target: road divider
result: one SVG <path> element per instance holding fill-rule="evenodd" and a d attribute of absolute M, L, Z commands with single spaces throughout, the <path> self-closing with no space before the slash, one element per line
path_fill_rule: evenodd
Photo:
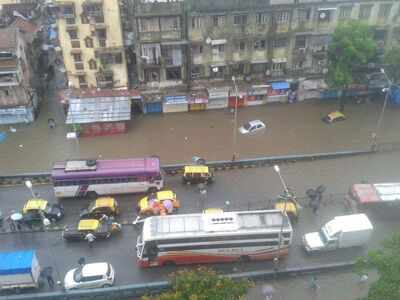
<path fill-rule="evenodd" d="M 66 300 L 83 299 L 87 300 L 102 299 L 114 300 L 127 299 L 131 297 L 139 297 L 145 295 L 158 294 L 172 287 L 169 281 L 162 281 L 144 284 L 134 284 L 107 288 L 65 292 L 62 291 L 43 293 L 6 296 L 0 297 L 0 300 Z M 247 279 L 255 281 L 276 278 L 281 278 L 297 276 L 334 271 L 351 269 L 355 266 L 355 261 L 350 261 L 348 262 L 341 262 L 321 265 L 302 267 L 288 268 L 284 269 L 247 272 L 223 275 L 237 280 L 242 279 Z"/>
<path fill-rule="evenodd" d="M 272 166 L 276 164 L 300 162 L 327 159 L 333 159 L 352 156 L 371 154 L 378 151 L 371 149 L 369 150 L 361 150 L 345 151 L 322 153 L 307 154 L 295 155 L 275 156 L 244 159 L 240 159 L 232 161 L 227 160 L 223 161 L 213 161 L 207 162 L 207 165 L 217 171 L 222 171 L 226 170 L 250 168 L 259 167 Z M 50 172 L 40 172 L 38 173 L 31 173 L 11 175 L 4 175 L 0 176 L 0 186 L 6 187 L 7 186 L 12 186 L 24 184 L 27 180 L 31 181 L 33 185 L 47 184 L 51 184 L 51 176 Z M 178 164 L 173 164 L 163 165 L 162 168 L 167 175 L 174 175 L 183 173 L 183 168 L 188 163 L 182 163 Z"/>

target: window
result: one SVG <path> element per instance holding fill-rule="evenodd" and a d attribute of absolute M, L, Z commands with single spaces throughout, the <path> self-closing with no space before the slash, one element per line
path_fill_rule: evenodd
<path fill-rule="evenodd" d="M 96 29 L 96 34 L 99 39 L 105 39 L 107 38 L 107 34 L 106 29 Z"/>
<path fill-rule="evenodd" d="M 276 23 L 280 25 L 287 24 L 289 20 L 289 12 L 287 11 L 281 11 L 283 12 L 278 12 L 275 16 Z"/>
<path fill-rule="evenodd" d="M 89 69 L 92 70 L 96 70 L 97 68 L 97 64 L 96 60 L 92 59 L 90 60 L 89 61 Z"/>
<path fill-rule="evenodd" d="M 104 16 L 102 15 L 97 15 L 99 16 L 95 16 L 94 19 L 95 23 L 101 24 L 104 23 Z"/>
<path fill-rule="evenodd" d="M 258 25 L 264 24 L 268 24 L 269 19 L 269 15 L 266 13 L 256 13 L 256 24 L 260 24 Z"/>
<path fill-rule="evenodd" d="M 286 63 L 273 63 L 272 66 L 272 70 L 275 71 L 283 71 L 286 65 Z"/>
<path fill-rule="evenodd" d="M 371 12 L 373 5 L 367 4 L 369 5 L 360 5 L 359 18 L 363 20 L 368 20 L 370 18 Z"/>
<path fill-rule="evenodd" d="M 84 64 L 81 62 L 77 62 L 79 63 L 75 63 L 75 69 L 78 70 L 84 70 Z"/>
<path fill-rule="evenodd" d="M 174 31 L 180 29 L 180 21 L 179 17 L 161 17 L 160 20 L 161 27 L 161 31 Z"/>
<path fill-rule="evenodd" d="M 82 57 L 80 53 L 76 53 L 72 54 L 72 55 L 75 62 L 82 62 Z"/>
<path fill-rule="evenodd" d="M 219 53 L 223 53 L 224 51 L 224 45 L 217 45 L 216 50 L 217 48 Z"/>
<path fill-rule="evenodd" d="M 72 5 L 67 5 L 63 7 L 63 15 L 66 16 L 73 16 L 75 13 L 74 6 Z"/>
<path fill-rule="evenodd" d="M 311 11 L 311 9 L 309 8 L 305 8 L 303 9 L 299 9 L 297 13 L 298 21 L 298 23 L 304 23 L 310 21 Z"/>
<path fill-rule="evenodd" d="M 103 47 L 102 48 L 106 47 L 106 40 L 104 39 L 99 39 L 98 43 L 99 41 L 99 47 Z"/>
<path fill-rule="evenodd" d="M 75 41 L 71 41 L 71 47 L 74 48 L 80 48 L 80 41 L 78 40 L 73 40 Z"/>
<path fill-rule="evenodd" d="M 296 36 L 295 43 L 295 48 L 297 49 L 301 48 L 305 48 L 306 46 L 306 36 L 304 35 L 298 35 L 300 36 Z"/>
<path fill-rule="evenodd" d="M 172 68 L 166 68 L 166 79 L 169 80 L 181 80 L 181 68 L 179 67 L 174 67 Z"/>
<path fill-rule="evenodd" d="M 202 17 L 192 17 L 192 28 L 195 29 L 200 28 L 202 27 L 203 19 Z"/>
<path fill-rule="evenodd" d="M 388 18 L 390 16 L 390 12 L 392 7 L 392 3 L 388 3 L 384 4 L 381 4 L 379 8 L 378 17 L 381 18 Z"/>
<path fill-rule="evenodd" d="M 192 68 L 192 79 L 202 78 L 200 77 L 204 76 L 204 66 L 200 65 L 194 65 Z"/>
<path fill-rule="evenodd" d="M 194 45 L 192 49 L 193 49 L 193 53 L 196 55 L 202 54 L 203 52 L 203 45 Z"/>
<path fill-rule="evenodd" d="M 89 24 L 89 20 L 87 16 L 83 13 L 82 13 L 80 17 L 81 17 L 81 23 L 84 24 Z"/>
<path fill-rule="evenodd" d="M 69 35 L 70 39 L 78 39 L 78 35 L 77 30 L 68 30 L 67 32 Z"/>
<path fill-rule="evenodd" d="M 234 25 L 243 25 L 247 24 L 247 15 L 234 15 Z"/>
<path fill-rule="evenodd" d="M 246 45 L 245 41 L 240 41 L 239 44 L 239 51 L 245 51 L 246 47 Z"/>
<path fill-rule="evenodd" d="M 66 24 L 71 25 L 75 24 L 75 18 L 66 18 Z"/>
<path fill-rule="evenodd" d="M 256 40 L 254 43 L 254 49 L 265 49 L 266 45 L 266 41 L 264 40 Z"/>
<path fill-rule="evenodd" d="M 85 75 L 79 75 L 78 78 L 79 85 L 81 88 L 86 87 L 88 86 Z"/>
<path fill-rule="evenodd" d="M 225 23 L 225 16 L 221 15 L 217 16 L 213 16 L 213 25 L 218 27 L 219 26 L 223 26 Z"/>
<path fill-rule="evenodd" d="M 276 48 L 283 48 L 287 46 L 287 39 L 285 38 L 281 38 L 279 39 L 275 39 L 273 42 L 273 47 Z"/>
<path fill-rule="evenodd" d="M 142 32 L 156 32 L 160 31 L 160 29 L 159 18 L 155 18 L 141 18 L 139 21 L 139 31 Z"/>
<path fill-rule="evenodd" d="M 88 48 L 93 48 L 93 39 L 89 37 L 86 37 L 85 40 L 85 46 Z"/>
<path fill-rule="evenodd" d="M 351 18 L 352 8 L 354 7 L 350 6 L 341 6 L 339 9 L 339 19 L 349 19 Z"/>

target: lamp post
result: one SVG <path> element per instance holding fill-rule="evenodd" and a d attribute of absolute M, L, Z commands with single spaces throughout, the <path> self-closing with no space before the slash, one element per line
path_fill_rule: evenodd
<path fill-rule="evenodd" d="M 380 130 L 381 124 L 382 123 L 388 100 L 391 86 L 392 86 L 392 82 L 391 81 L 385 72 L 385 71 L 382 67 L 380 70 L 382 74 L 384 74 L 385 77 L 388 83 L 388 87 L 383 89 L 382 90 L 382 91 L 386 91 L 386 93 L 382 109 L 379 116 L 374 132 L 371 134 L 372 138 L 372 142 L 371 147 L 372 150 L 376 150 L 377 144 L 378 134 Z"/>
<path fill-rule="evenodd" d="M 278 250 L 276 255 L 273 260 L 274 264 L 274 270 L 277 271 L 279 260 L 281 248 L 282 238 L 284 223 L 284 217 L 286 214 L 287 206 L 287 202 L 289 194 L 289 191 L 280 171 L 280 167 L 278 165 L 274 165 L 274 169 L 275 171 L 278 175 L 283 186 L 286 196 L 285 198 L 284 196 L 284 206 L 282 214 L 282 221 L 280 229 L 279 239 Z"/>
<path fill-rule="evenodd" d="M 237 117 L 238 99 L 238 91 L 235 79 L 235 76 L 232 76 L 232 82 L 233 80 L 236 95 L 235 100 L 234 117 L 233 136 L 233 150 L 232 161 L 236 160 L 236 155 L 237 155 L 236 151 L 237 145 Z"/>
<path fill-rule="evenodd" d="M 33 190 L 33 186 L 31 181 L 30 180 L 26 180 L 25 182 L 25 186 L 29 189 L 33 198 L 36 198 L 36 196 Z"/>

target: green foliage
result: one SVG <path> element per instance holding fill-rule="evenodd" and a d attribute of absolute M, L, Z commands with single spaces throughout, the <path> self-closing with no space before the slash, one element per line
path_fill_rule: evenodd
<path fill-rule="evenodd" d="M 220 276 L 213 270 L 205 267 L 200 267 L 193 270 L 181 270 L 171 275 L 172 285 L 172 291 L 165 292 L 155 298 L 143 297 L 142 300 L 148 300 L 152 299 L 159 300 L 234 300 L 239 299 L 246 294 L 248 289 L 252 283 L 246 280 L 235 281 L 229 278 Z"/>
<path fill-rule="evenodd" d="M 371 284 L 368 293 L 367 300 L 396 300 L 400 299 L 400 234 L 398 233 L 391 238 L 383 243 L 383 248 L 376 251 L 372 251 L 368 253 L 368 258 L 359 260 L 356 265 L 356 271 L 362 271 L 362 269 L 373 267 L 377 269 L 379 277 L 377 281 Z"/>
<path fill-rule="evenodd" d="M 396 83 L 400 81 L 400 45 L 389 50 L 385 53 L 384 61 L 386 66 L 385 67 L 385 71 L 389 77 L 390 78 Z"/>
<path fill-rule="evenodd" d="M 353 83 L 353 77 L 356 70 L 362 66 L 368 63 L 371 58 L 376 54 L 376 44 L 372 36 L 370 29 L 367 24 L 356 21 L 350 21 L 339 25 L 335 30 L 328 51 L 328 58 L 329 64 L 328 68 L 327 81 L 330 86 L 334 88 L 343 89 L 347 86 Z"/>

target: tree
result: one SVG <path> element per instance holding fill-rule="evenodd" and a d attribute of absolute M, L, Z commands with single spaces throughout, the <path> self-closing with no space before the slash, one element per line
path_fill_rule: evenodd
<path fill-rule="evenodd" d="M 356 265 L 356 272 L 360 274 L 367 268 L 377 268 L 379 279 L 370 285 L 366 300 L 389 300 L 400 299 L 400 244 L 400 234 L 396 233 L 394 236 L 384 242 L 382 249 L 374 251 L 370 251 L 366 259 L 359 259 Z"/>
<path fill-rule="evenodd" d="M 142 297 L 142 300 L 148 300 L 152 299 L 159 300 L 234 300 L 239 299 L 246 294 L 248 289 L 251 285 L 251 282 L 247 280 L 241 280 L 235 281 L 227 277 L 221 276 L 211 269 L 204 267 L 200 267 L 193 270 L 181 270 L 171 275 L 172 281 L 172 289 L 154 298 Z"/>
<path fill-rule="evenodd" d="M 348 86 L 354 82 L 354 75 L 359 68 L 367 64 L 376 52 L 376 44 L 372 36 L 370 29 L 367 24 L 356 21 L 351 21 L 338 25 L 333 34 L 332 40 L 328 49 L 328 65 L 327 82 L 330 87 L 338 89 L 339 95 L 340 111 L 344 111 L 345 92 Z"/>
<path fill-rule="evenodd" d="M 397 82 L 396 83 L 400 81 L 400 46 L 396 46 L 386 52 L 384 57 L 385 67 L 385 73 L 386 71 L 388 76 L 393 82 Z"/>

